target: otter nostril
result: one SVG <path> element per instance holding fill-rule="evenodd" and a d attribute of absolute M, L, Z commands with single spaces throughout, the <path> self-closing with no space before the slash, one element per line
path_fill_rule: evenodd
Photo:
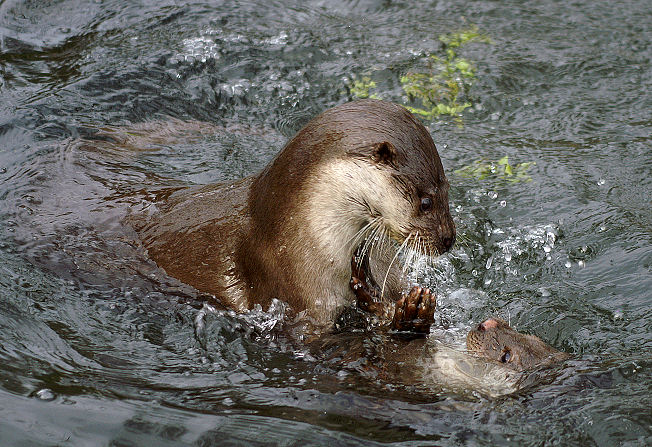
<path fill-rule="evenodd" d="M 480 323 L 478 326 L 477 330 L 480 331 L 485 331 L 486 329 L 484 325 L 484 323 Z"/>

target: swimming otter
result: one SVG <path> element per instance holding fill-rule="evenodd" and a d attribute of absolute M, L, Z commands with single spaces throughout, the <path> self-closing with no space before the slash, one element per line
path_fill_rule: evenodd
<path fill-rule="evenodd" d="M 449 346 L 438 341 L 436 337 L 418 338 L 395 337 L 383 329 L 370 332 L 349 332 L 323 335 L 309 345 L 314 356 L 322 358 L 339 370 L 352 370 L 361 376 L 387 383 L 417 386 L 425 390 L 438 389 L 442 387 L 482 393 L 489 396 L 497 396 L 512 393 L 536 384 L 550 373 L 556 372 L 546 368 L 569 358 L 568 354 L 556 350 L 534 336 L 519 333 L 500 320 L 491 317 L 467 333 L 467 350 Z M 511 356 L 505 356 L 505 347 L 509 347 Z"/>
<path fill-rule="evenodd" d="M 569 358 L 568 354 L 558 351 L 545 343 L 538 337 L 517 332 L 510 327 L 505 321 L 497 318 L 489 318 L 470 331 L 467 335 L 467 350 L 482 357 L 497 361 L 515 370 L 523 370 L 556 363 Z"/>
<path fill-rule="evenodd" d="M 374 299 L 388 304 L 401 299 L 401 284 L 397 269 L 393 267 L 396 251 L 387 249 L 389 240 L 427 255 L 438 255 L 450 249 L 455 239 L 455 226 L 449 212 L 447 180 L 433 140 L 423 125 L 403 107 L 385 101 L 363 100 L 341 105 L 326 111 L 312 120 L 292 138 L 276 157 L 262 172 L 234 183 L 187 188 L 160 195 L 150 215 L 133 218 L 132 222 L 151 258 L 170 275 L 203 292 L 213 295 L 227 306 L 242 312 L 258 303 L 266 307 L 274 297 L 286 301 L 297 312 L 305 311 L 317 326 L 331 325 L 339 311 L 356 298 L 349 286 L 351 275 L 351 260 L 356 254 L 368 265 L 384 274 L 381 292 Z M 420 289 L 418 294 L 413 289 L 399 306 L 425 308 L 418 316 L 433 316 L 434 300 L 430 293 Z M 426 331 L 430 324 L 419 317 L 413 326 L 414 312 L 404 312 L 395 324 L 406 330 Z"/>

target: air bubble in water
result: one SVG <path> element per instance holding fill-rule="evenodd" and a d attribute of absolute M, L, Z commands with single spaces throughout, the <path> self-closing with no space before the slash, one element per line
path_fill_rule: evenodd
<path fill-rule="evenodd" d="M 555 233 L 548 231 L 546 234 L 546 241 L 550 246 L 554 246 L 555 240 L 556 242 L 556 237 Z"/>
<path fill-rule="evenodd" d="M 51 401 L 55 399 L 56 399 L 56 395 L 52 390 L 45 388 L 36 392 L 35 395 L 39 400 L 46 401 Z"/>

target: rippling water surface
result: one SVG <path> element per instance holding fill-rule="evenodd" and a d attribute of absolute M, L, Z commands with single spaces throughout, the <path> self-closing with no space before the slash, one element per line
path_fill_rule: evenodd
<path fill-rule="evenodd" d="M 0 244 L 0 444 L 4 445 L 374 445 L 650 445 L 652 441 L 652 311 L 652 128 L 651 7 L 648 1 L 603 2 L 323 1 L 178 2 L 174 1 L 4 1 L 0 1 Z M 442 117 L 425 122 L 433 134 L 452 185 L 451 198 L 460 240 L 452 254 L 418 279 L 438 290 L 438 324 L 429 337 L 460 350 L 465 332 L 487 315 L 498 315 L 574 356 L 554 376 L 516 394 L 499 397 L 441 386 L 417 387 L 375 380 L 354 367 L 321 360 L 283 335 L 283 305 L 242 315 L 222 311 L 206 314 L 200 335 L 194 333 L 201 303 L 191 289 L 166 276 L 142 253 L 122 218 L 158 187 L 232 180 L 258 171 L 306 121 L 326 108 L 352 99 L 352 80 L 371 75 L 381 97 L 406 104 L 399 79 L 431 54 L 444 54 L 439 36 L 471 25 L 475 24 L 492 42 L 466 44 L 458 53 L 477 65 L 477 78 L 466 98 L 474 104 L 457 119 Z M 506 156 L 513 165 L 532 162 L 529 182 L 510 182 L 491 175 L 483 179 L 453 172 L 484 158 L 486 164 Z M 196 124 L 175 139 L 165 129 L 179 120 Z"/>

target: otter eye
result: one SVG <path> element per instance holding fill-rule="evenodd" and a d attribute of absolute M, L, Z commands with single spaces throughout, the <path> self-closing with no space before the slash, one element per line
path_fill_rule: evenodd
<path fill-rule="evenodd" d="M 502 363 L 506 363 L 510 361 L 511 357 L 511 352 L 510 350 L 506 348 L 503 353 L 500 359 L 500 360 Z"/>
<path fill-rule="evenodd" d="M 424 197 L 423 199 L 422 197 L 420 204 L 420 208 L 421 212 L 427 212 L 431 210 L 433 203 L 431 198 L 429 197 Z"/>

